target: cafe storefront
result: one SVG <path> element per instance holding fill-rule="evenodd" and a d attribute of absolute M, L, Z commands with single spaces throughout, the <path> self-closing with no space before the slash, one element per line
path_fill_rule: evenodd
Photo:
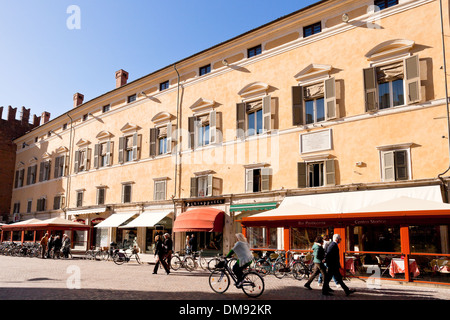
<path fill-rule="evenodd" d="M 433 283 L 450 285 L 450 245 L 449 238 L 450 216 L 450 205 L 443 202 L 439 186 L 418 187 L 331 193 L 286 197 L 278 208 L 242 219 L 243 228 L 252 248 L 256 250 L 275 250 L 281 248 L 286 251 L 310 252 L 316 236 L 340 234 L 342 239 L 340 244 L 341 264 L 344 268 L 347 276 L 376 279 Z"/>

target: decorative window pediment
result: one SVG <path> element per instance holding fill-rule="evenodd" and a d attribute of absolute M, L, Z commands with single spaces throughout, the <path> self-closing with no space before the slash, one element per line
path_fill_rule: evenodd
<path fill-rule="evenodd" d="M 404 56 L 409 54 L 415 43 L 415 42 L 411 40 L 401 39 L 395 39 L 393 40 L 389 40 L 379 44 L 369 51 L 365 56 L 368 60 L 374 62 Z"/>
<path fill-rule="evenodd" d="M 100 132 L 99 132 L 96 137 L 99 140 L 105 139 L 113 137 L 113 134 L 108 131 L 104 130 Z"/>
<path fill-rule="evenodd" d="M 140 127 L 135 124 L 131 123 L 128 123 L 124 125 L 121 129 L 122 132 L 125 133 L 132 131 L 136 131 L 142 128 L 140 128 Z"/>
<path fill-rule="evenodd" d="M 46 160 L 51 158 L 51 154 L 50 154 L 47 152 L 45 152 L 42 157 L 43 159 L 47 159 Z"/>
<path fill-rule="evenodd" d="M 90 144 L 90 141 L 84 139 L 80 139 L 76 144 L 79 148 L 80 147 L 86 146 Z"/>
<path fill-rule="evenodd" d="M 17 168 L 20 169 L 24 168 L 25 164 L 24 162 L 20 161 L 17 163 Z"/>
<path fill-rule="evenodd" d="M 249 84 L 243 88 L 238 92 L 238 95 L 242 97 L 244 99 L 252 98 L 254 97 L 267 95 L 267 92 L 269 88 L 269 85 L 265 83 L 261 82 L 255 82 L 250 84 Z"/>
<path fill-rule="evenodd" d="M 29 164 L 36 164 L 38 159 L 36 159 L 38 158 L 33 156 L 29 161 Z"/>
<path fill-rule="evenodd" d="M 65 153 L 69 151 L 67 147 L 62 146 L 60 147 L 55 150 L 56 154 L 58 154 Z"/>
<path fill-rule="evenodd" d="M 212 111 L 216 103 L 214 100 L 211 100 L 200 98 L 191 106 L 190 107 L 190 108 L 194 114 L 195 115 L 197 115 L 205 113 Z"/>
<path fill-rule="evenodd" d="M 299 82 L 307 82 L 320 79 L 329 76 L 330 70 L 331 72 L 332 67 L 331 65 L 317 64 L 314 63 L 309 65 L 293 77 Z"/>
<path fill-rule="evenodd" d="M 162 111 L 155 115 L 151 120 L 156 126 L 159 126 L 164 125 L 170 122 L 174 117 L 173 115 L 168 112 L 164 111 Z"/>

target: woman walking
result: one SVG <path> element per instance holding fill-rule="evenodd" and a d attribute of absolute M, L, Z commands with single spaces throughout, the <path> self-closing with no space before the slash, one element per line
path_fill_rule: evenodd
<path fill-rule="evenodd" d="M 158 234 L 155 238 L 155 256 L 157 256 L 157 261 L 154 268 L 153 273 L 153 274 L 157 274 L 157 271 L 161 262 L 167 274 L 170 274 L 170 269 L 166 262 L 164 261 L 165 253 L 163 242 L 159 235 Z"/>

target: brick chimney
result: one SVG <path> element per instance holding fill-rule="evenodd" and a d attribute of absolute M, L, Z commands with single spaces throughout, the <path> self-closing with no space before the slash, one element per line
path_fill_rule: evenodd
<path fill-rule="evenodd" d="M 77 94 L 74 94 L 73 98 L 74 104 L 74 108 L 75 108 L 82 104 L 84 99 L 84 95 L 79 93 L 75 93 Z"/>
<path fill-rule="evenodd" d="M 116 88 L 118 88 L 126 84 L 128 79 L 129 73 L 127 72 L 122 69 L 121 69 L 117 71 L 116 71 L 115 75 L 116 79 Z"/>
<path fill-rule="evenodd" d="M 50 113 L 45 111 L 42 113 L 41 120 L 41 125 L 47 123 L 50 119 Z"/>

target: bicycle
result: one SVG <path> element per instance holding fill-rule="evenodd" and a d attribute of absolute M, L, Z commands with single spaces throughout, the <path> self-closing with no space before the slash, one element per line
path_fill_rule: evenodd
<path fill-rule="evenodd" d="M 297 256 L 291 250 L 286 253 L 288 254 L 287 263 L 286 262 L 286 256 L 283 255 L 283 260 L 275 263 L 273 268 L 275 276 L 280 279 L 284 277 L 289 274 L 293 275 L 295 279 L 299 280 L 303 279 L 307 274 L 309 278 L 309 274 L 313 271 L 310 271 L 309 266 L 305 264 L 302 260 L 302 256 Z"/>
<path fill-rule="evenodd" d="M 92 245 L 91 249 L 86 251 L 84 255 L 84 259 L 89 260 L 100 260 L 100 255 L 98 254 L 102 251 L 100 250 L 98 250 L 93 246 Z"/>
<path fill-rule="evenodd" d="M 182 267 L 183 267 L 190 272 L 196 269 L 196 263 L 194 259 L 191 255 L 183 255 L 185 256 L 180 255 L 180 252 L 176 252 L 176 253 L 172 255 L 171 263 L 170 267 L 174 270 L 178 270 Z"/>
<path fill-rule="evenodd" d="M 263 278 L 256 272 L 252 271 L 245 270 L 244 273 L 243 279 L 240 286 L 238 286 L 237 279 L 236 275 L 232 271 L 229 267 L 229 259 L 225 257 L 222 257 L 219 263 L 211 273 L 209 277 L 209 284 L 211 288 L 214 292 L 222 294 L 226 292 L 230 285 L 230 276 L 237 288 L 241 288 L 246 295 L 253 298 L 259 297 L 264 292 L 265 286 Z"/>
<path fill-rule="evenodd" d="M 120 251 L 119 249 L 115 249 L 115 253 L 113 256 L 113 260 L 117 265 L 121 265 L 125 262 L 130 262 L 131 258 L 134 256 L 138 264 L 142 264 L 142 263 L 139 257 L 138 252 L 139 250 L 135 248 L 133 248 L 132 250 L 131 248 L 131 253 L 129 255 L 126 251 Z"/>

